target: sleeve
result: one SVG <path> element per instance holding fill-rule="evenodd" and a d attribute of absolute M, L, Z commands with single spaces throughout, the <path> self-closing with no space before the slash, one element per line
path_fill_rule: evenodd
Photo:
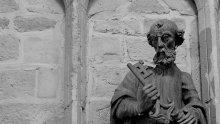
<path fill-rule="evenodd" d="M 201 101 L 199 97 L 195 87 L 192 79 L 190 74 L 183 72 L 182 77 L 182 93 L 183 101 L 185 105 L 184 109 L 186 109 L 191 112 L 194 113 L 198 120 L 198 124 L 207 124 L 207 120 L 206 109 L 202 102 Z"/>
<path fill-rule="evenodd" d="M 116 89 L 111 101 L 110 120 L 111 124 L 121 124 L 122 119 L 125 118 L 132 116 L 138 113 L 137 108 L 137 101 L 136 94 L 138 89 L 139 83 L 138 79 L 131 73 L 133 72 L 129 72 L 125 77 L 121 84 L 119 85 L 117 89 Z"/>

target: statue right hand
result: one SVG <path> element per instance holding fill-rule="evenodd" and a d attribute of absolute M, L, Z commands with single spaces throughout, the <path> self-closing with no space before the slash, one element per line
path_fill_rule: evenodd
<path fill-rule="evenodd" d="M 143 87 L 143 94 L 142 98 L 140 102 L 140 108 L 141 112 L 149 111 L 149 109 L 153 107 L 156 102 L 156 101 L 160 96 L 160 95 L 155 85 L 151 84 L 149 84 Z"/>

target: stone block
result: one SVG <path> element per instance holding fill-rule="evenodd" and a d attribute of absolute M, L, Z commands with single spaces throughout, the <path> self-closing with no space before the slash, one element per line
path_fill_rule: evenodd
<path fill-rule="evenodd" d="M 59 79 L 59 74 L 57 69 L 49 68 L 40 68 L 39 70 L 38 79 L 38 83 L 37 94 L 39 98 L 56 98 L 56 95 L 58 87 L 60 80 L 59 82 L 60 77 Z"/>
<path fill-rule="evenodd" d="M 14 12 L 15 11 L 19 9 L 19 5 L 14 1 L 16 0 L 0 0 L 0 13 Z"/>
<path fill-rule="evenodd" d="M 36 31 L 42 31 L 47 29 L 54 28 L 56 24 L 56 21 L 55 21 L 51 19 L 49 19 L 45 17 L 33 17 L 25 18 L 20 16 L 16 16 L 18 17 L 15 17 L 14 21 L 15 29 L 20 32 Z"/>
<path fill-rule="evenodd" d="M 89 50 L 90 56 L 89 54 L 90 61 L 98 63 L 107 62 L 121 62 L 123 58 L 123 50 L 122 43 L 118 38 L 114 37 L 102 36 L 103 37 L 92 36 L 92 38 L 89 44 L 90 48 Z"/>
<path fill-rule="evenodd" d="M 94 15 L 101 12 L 112 11 L 116 10 L 119 6 L 126 4 L 127 0 L 110 0 L 112 1 L 106 0 L 97 0 L 90 2 L 88 14 L 90 16 Z"/>
<path fill-rule="evenodd" d="M 127 40 L 126 38 L 127 49 L 128 55 L 131 60 L 142 60 L 150 62 L 154 61 L 153 60 L 153 58 L 155 54 L 155 50 L 148 44 L 147 39 L 133 38 L 128 38 Z"/>
<path fill-rule="evenodd" d="M 149 14 L 154 13 L 160 14 L 169 13 L 169 10 L 168 9 L 163 7 L 157 0 L 137 0 L 133 2 L 132 3 L 130 7 L 129 6 L 129 11 L 134 12 L 141 13 L 145 13 Z"/>
<path fill-rule="evenodd" d="M 33 97 L 35 92 L 35 82 L 36 70 L 7 70 L 9 71 L 4 71 L 0 72 L 0 99 L 5 99 L 18 98 L 29 97 Z"/>
<path fill-rule="evenodd" d="M 130 35 L 137 36 L 141 34 L 140 28 L 140 24 L 137 19 L 132 18 L 130 19 L 121 21 L 119 20 L 115 20 L 99 21 L 95 21 L 94 28 L 95 31 L 103 33 L 107 33 L 118 34 Z"/>
<path fill-rule="evenodd" d="M 49 119 L 45 122 L 42 124 L 65 124 L 65 119 L 64 118 L 56 117 L 55 118 Z"/>
<path fill-rule="evenodd" d="M 94 101 L 89 101 L 87 104 L 87 120 L 88 124 L 109 124 L 110 118 L 110 99 L 109 101 L 107 100 L 92 100 Z"/>
<path fill-rule="evenodd" d="M 64 6 L 62 0 L 24 0 L 24 4 L 26 8 L 29 12 L 39 13 L 43 13 L 42 14 L 44 13 L 55 14 L 64 14 Z"/>
<path fill-rule="evenodd" d="M 55 64 L 59 62 L 60 52 L 61 50 L 58 43 L 57 39 L 54 38 L 54 36 L 45 36 L 40 34 L 35 34 L 36 36 L 33 35 L 27 36 L 24 37 L 24 62 L 29 63 L 48 63 Z M 47 34 L 46 31 L 45 33 Z M 49 33 L 48 35 L 50 35 Z M 39 38 L 38 36 L 39 35 Z"/>
<path fill-rule="evenodd" d="M 0 35 L 0 62 L 2 61 L 13 60 L 17 60 L 19 56 L 19 48 L 20 40 L 15 37 L 12 35 L 6 34 L 2 34 L 4 35 Z"/>
<path fill-rule="evenodd" d="M 3 29 L 7 29 L 9 24 L 9 19 L 8 19 L 4 17 L 5 18 L 0 18 L 0 28 Z"/>
<path fill-rule="evenodd" d="M 177 0 L 179 1 L 175 0 L 163 0 L 170 8 L 170 9 L 178 11 L 180 14 L 187 15 L 196 15 L 197 13 L 197 11 L 195 3 L 191 0 Z"/>
<path fill-rule="evenodd" d="M 1 110 L 0 116 L 0 120 L 1 124 L 35 124 L 37 123 L 42 124 L 49 118 L 58 117 L 60 117 L 64 116 L 64 111 L 60 104 L 22 104 L 20 103 L 16 104 L 12 104 L 12 103 L 10 104 L 0 105 L 0 112 Z"/>
<path fill-rule="evenodd" d="M 114 92 L 116 88 L 121 82 L 123 79 L 125 75 L 128 71 L 128 69 L 125 64 L 124 67 L 125 68 L 119 67 L 113 67 L 105 66 L 103 67 L 97 66 L 91 71 L 90 82 L 92 83 L 88 84 L 93 88 L 89 89 L 91 93 L 88 93 L 91 95 L 97 97 L 107 97 L 111 98 L 112 97 Z"/>

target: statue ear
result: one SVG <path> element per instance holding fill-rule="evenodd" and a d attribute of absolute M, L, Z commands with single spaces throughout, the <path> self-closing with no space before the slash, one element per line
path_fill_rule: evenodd
<path fill-rule="evenodd" d="M 176 47 L 180 46 L 183 42 L 184 40 L 184 35 L 185 31 L 181 30 L 180 30 L 176 32 L 176 36 L 175 43 Z"/>
<path fill-rule="evenodd" d="M 150 35 L 150 33 L 147 33 L 147 38 L 149 45 L 151 45 L 153 48 L 152 44 L 152 41 Z"/>

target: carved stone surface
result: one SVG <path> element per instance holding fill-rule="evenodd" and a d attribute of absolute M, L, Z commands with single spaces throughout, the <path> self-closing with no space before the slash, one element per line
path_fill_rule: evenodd
<path fill-rule="evenodd" d="M 152 24 L 147 35 L 148 43 L 155 49 L 156 53 L 153 59 L 154 64 L 156 65 L 155 67 L 145 66 L 143 61 L 139 61 L 139 62 L 133 65 L 129 63 L 128 68 L 132 71 L 127 74 L 122 82 L 115 91 L 111 103 L 111 124 L 120 124 L 124 123 L 128 124 L 142 124 L 146 123 L 153 124 L 186 124 L 191 123 L 202 124 L 206 124 L 207 120 L 204 106 L 200 99 L 193 82 L 190 74 L 182 71 L 178 68 L 174 62 L 176 58 L 176 48 L 182 44 L 184 40 L 183 36 L 185 31 L 179 30 L 176 24 L 172 21 L 165 19 L 161 19 Z"/>

